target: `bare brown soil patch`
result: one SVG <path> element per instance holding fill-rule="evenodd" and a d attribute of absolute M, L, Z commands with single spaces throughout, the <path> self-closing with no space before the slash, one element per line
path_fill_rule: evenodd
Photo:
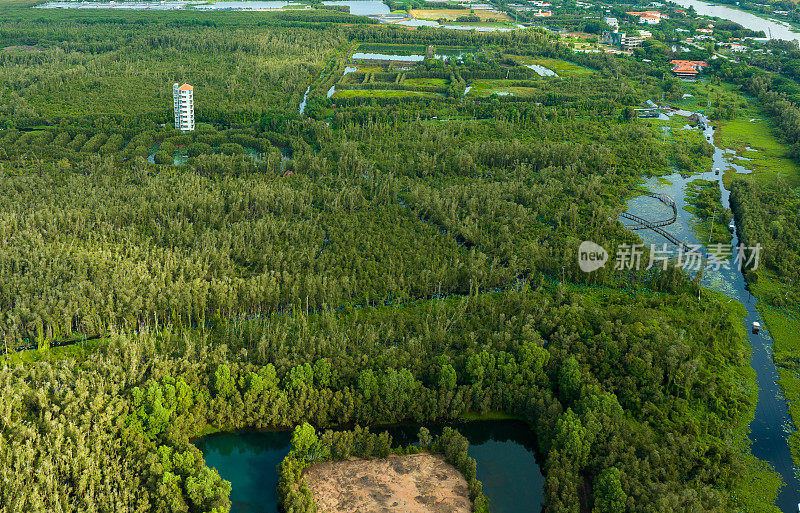
<path fill-rule="evenodd" d="M 370 460 L 353 459 L 346 461 L 320 463 L 308 467 L 303 473 L 321 513 L 388 513 L 393 512 L 416 513 L 468 513 L 471 509 L 467 482 L 463 476 L 440 455 L 422 453 L 414 455 L 399 456 Z"/>
<path fill-rule="evenodd" d="M 7 46 L 2 49 L 5 50 L 10 51 L 17 50 L 32 52 L 41 51 L 41 48 L 37 46 L 23 45 L 13 45 L 11 46 Z"/>

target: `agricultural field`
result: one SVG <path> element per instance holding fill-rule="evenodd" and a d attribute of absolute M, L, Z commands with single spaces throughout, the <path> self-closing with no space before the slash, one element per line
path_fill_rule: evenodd
<path fill-rule="evenodd" d="M 513 55 L 507 55 L 505 56 L 523 65 L 536 65 L 541 66 L 553 71 L 560 77 L 566 77 L 572 75 L 583 75 L 592 73 L 593 70 L 568 61 L 542 57 L 537 57 Z"/>
<path fill-rule="evenodd" d="M 482 97 L 489 96 L 494 94 L 502 96 L 506 95 L 522 97 L 533 97 L 539 89 L 531 87 L 519 86 L 518 81 L 499 79 L 477 79 L 470 83 L 471 88 L 467 94 L 469 96 Z"/>
<path fill-rule="evenodd" d="M 439 96 L 435 93 L 405 90 L 392 90 L 370 89 L 358 90 L 355 89 L 351 90 L 344 90 L 336 91 L 331 98 L 337 99 L 344 98 L 401 98 L 408 97 L 413 98 L 434 97 Z"/>
<path fill-rule="evenodd" d="M 449 82 L 447 79 L 435 78 L 406 78 L 402 83 L 407 86 L 414 87 L 420 86 L 443 87 L 447 86 Z"/>

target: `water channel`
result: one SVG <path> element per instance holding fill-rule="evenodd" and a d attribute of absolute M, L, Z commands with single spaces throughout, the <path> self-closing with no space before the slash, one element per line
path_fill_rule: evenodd
<path fill-rule="evenodd" d="M 800 482 L 797 478 L 788 443 L 789 434 L 795 429 L 790 418 L 786 401 L 777 381 L 778 375 L 772 356 L 773 341 L 756 307 L 756 299 L 748 291 L 742 274 L 735 264 L 726 269 L 722 267 L 716 271 L 705 268 L 702 282 L 704 286 L 718 291 L 744 305 L 747 311 L 746 324 L 753 353 L 751 364 L 756 372 L 759 390 L 755 416 L 751 424 L 752 453 L 760 460 L 769 462 L 780 475 L 786 484 L 779 494 L 777 504 L 783 513 L 797 513 L 800 500 Z M 689 244 L 700 244 L 691 228 L 695 216 L 682 208 L 686 205 L 686 189 L 688 184 L 699 179 L 717 181 L 720 189 L 722 206 L 730 209 L 730 192 L 722 184 L 723 172 L 727 169 L 739 174 L 751 172 L 746 168 L 746 161 L 735 157 L 735 152 L 721 149 L 715 146 L 712 169 L 705 173 L 684 177 L 677 173 L 663 178 L 653 178 L 644 185 L 654 193 L 668 194 L 674 199 L 678 208 L 678 217 L 676 223 L 664 228 L 671 234 Z M 662 203 L 648 196 L 640 196 L 628 202 L 628 212 L 652 220 L 670 218 L 671 210 Z M 649 230 L 637 231 L 646 245 L 655 244 L 660 248 L 666 241 L 660 236 Z M 709 126 L 702 131 L 707 141 L 713 145 L 714 128 Z M 754 321 L 761 322 L 762 328 L 759 334 L 753 334 L 749 328 Z M 734 254 L 739 243 L 737 233 L 733 232 L 731 245 Z M 717 226 L 717 230 L 727 230 L 726 226 Z M 717 167 L 722 171 L 718 176 L 714 171 Z"/>
<path fill-rule="evenodd" d="M 734 8 L 721 5 L 710 4 L 699 0 L 672 0 L 677 4 L 684 7 L 693 7 L 697 14 L 707 16 L 716 17 L 729 20 L 739 24 L 746 28 L 756 31 L 763 31 L 769 38 L 788 40 L 800 40 L 800 34 L 789 24 L 780 20 L 764 18 L 751 13 Z"/>
<path fill-rule="evenodd" d="M 493 513 L 540 513 L 543 502 L 544 478 L 535 459 L 533 435 L 527 425 L 518 421 L 486 421 L 453 424 L 470 442 L 469 455 L 477 461 L 477 477 L 482 481 L 484 492 L 490 500 Z M 222 477 L 232 483 L 232 513 L 278 513 L 277 485 L 278 479 L 276 468 L 289 451 L 291 432 L 251 432 L 214 433 L 195 442 L 203 453 L 207 465 L 216 468 Z M 419 426 L 409 426 L 373 428 L 372 432 L 390 431 L 393 446 L 415 443 Z M 431 426 L 431 434 L 438 434 L 443 426 Z"/>

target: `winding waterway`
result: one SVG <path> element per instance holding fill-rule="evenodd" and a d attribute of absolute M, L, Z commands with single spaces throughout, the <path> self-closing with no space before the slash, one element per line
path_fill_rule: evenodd
<path fill-rule="evenodd" d="M 470 442 L 469 455 L 477 461 L 477 477 L 482 481 L 484 492 L 490 500 L 493 513 L 540 513 L 543 502 L 544 478 L 535 459 L 533 434 L 523 421 L 486 421 L 453 424 Z M 216 468 L 222 477 L 232 483 L 232 513 L 278 513 L 277 483 L 278 479 L 277 467 L 289 451 L 291 433 L 284 432 L 234 432 L 213 434 L 200 439 L 195 443 L 203 453 L 207 465 Z M 415 443 L 419 427 L 410 425 L 385 428 L 374 428 L 373 432 L 390 431 L 395 446 Z M 431 434 L 438 434 L 443 426 L 432 426 Z"/>
<path fill-rule="evenodd" d="M 757 299 L 749 293 L 742 274 L 734 264 L 727 269 L 723 267 L 716 271 L 709 271 L 704 267 L 703 285 L 720 292 L 744 305 L 747 311 L 746 324 L 753 353 L 751 364 L 756 373 L 759 390 L 755 416 L 750 425 L 751 430 L 752 452 L 758 459 L 770 463 L 786 483 L 778 497 L 777 504 L 783 513 L 796 513 L 800 499 L 800 482 L 797 478 L 788 443 L 789 434 L 795 429 L 790 418 L 786 401 L 777 381 L 778 373 L 772 358 L 773 341 L 756 307 Z M 689 244 L 700 244 L 691 228 L 695 216 L 682 208 L 686 205 L 686 189 L 688 184 L 699 179 L 717 181 L 721 192 L 721 203 L 726 208 L 730 208 L 730 192 L 722 184 L 722 173 L 716 176 L 714 169 L 731 169 L 737 173 L 749 173 L 744 160 L 735 157 L 734 151 L 720 149 L 715 145 L 712 170 L 705 173 L 684 178 L 677 173 L 667 177 L 668 182 L 658 178 L 650 179 L 645 186 L 652 192 L 667 194 L 673 197 L 678 207 L 678 215 L 676 223 L 665 228 L 673 235 Z M 647 219 L 660 219 L 668 216 L 667 208 L 660 202 L 648 196 L 640 196 L 628 202 L 628 211 Z M 655 244 L 659 247 L 666 241 L 650 230 L 638 231 L 646 245 Z M 759 334 L 753 334 L 749 328 L 755 320 L 763 325 Z M 714 127 L 704 129 L 706 140 L 713 144 Z M 732 250 L 740 244 L 735 231 L 732 235 Z M 727 230 L 726 226 L 716 226 L 720 230 Z"/>
<path fill-rule="evenodd" d="M 698 15 L 711 16 L 729 20 L 737 23 L 746 28 L 756 31 L 763 31 L 767 37 L 776 39 L 793 40 L 800 40 L 800 33 L 792 31 L 797 29 L 795 29 L 785 22 L 773 19 L 763 18 L 751 13 L 730 7 L 719 5 L 711 4 L 697 0 L 671 0 L 675 3 L 684 7 L 693 7 Z"/>

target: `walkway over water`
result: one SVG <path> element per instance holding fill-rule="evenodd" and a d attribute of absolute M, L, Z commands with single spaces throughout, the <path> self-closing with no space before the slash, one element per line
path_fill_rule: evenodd
<path fill-rule="evenodd" d="M 703 270 L 702 285 L 741 303 L 747 312 L 744 322 L 752 351 L 751 366 L 755 370 L 758 389 L 758 399 L 754 418 L 750 425 L 751 452 L 755 457 L 770 464 L 786 484 L 780 491 L 776 503 L 783 513 L 797 513 L 800 500 L 800 485 L 789 447 L 788 438 L 795 428 L 790 417 L 786 400 L 777 382 L 778 372 L 772 357 L 773 341 L 767 325 L 756 307 L 757 300 L 750 293 L 741 271 L 735 264 L 715 269 L 711 267 Z M 714 127 L 709 124 L 701 127 L 705 139 L 714 146 L 713 167 L 704 173 L 685 176 L 678 173 L 669 176 L 652 178 L 645 184 L 650 193 L 633 198 L 628 202 L 627 211 L 619 218 L 632 220 L 638 224 L 628 225 L 632 229 L 638 229 L 645 244 L 660 242 L 660 236 L 683 244 L 700 245 L 692 226 L 697 220 L 694 214 L 684 209 L 688 184 L 699 179 L 716 182 L 719 186 L 722 208 L 730 208 L 730 191 L 725 188 L 721 175 L 714 172 L 715 168 L 729 170 L 737 174 L 751 173 L 739 159 L 733 159 L 734 153 L 716 146 L 714 142 Z M 734 254 L 739 244 L 738 233 L 735 228 L 731 236 L 730 250 Z M 763 329 L 757 334 L 752 333 L 749 328 L 754 321 L 760 322 Z M 663 204 L 669 206 L 675 218 L 664 216 Z M 652 222 L 645 218 L 664 220 Z M 675 115 L 687 115 L 692 113 L 683 112 Z"/>
<path fill-rule="evenodd" d="M 648 229 L 657 233 L 675 245 L 682 247 L 688 247 L 685 243 L 664 229 L 663 227 L 671 225 L 676 222 L 678 212 L 676 204 L 673 198 L 667 194 L 659 193 L 653 193 L 645 195 L 660 201 L 671 208 L 673 213 L 671 218 L 658 221 L 650 221 L 639 216 L 626 211 L 621 213 L 620 217 L 633 221 L 637 224 L 625 225 L 629 230 L 641 230 Z"/>

